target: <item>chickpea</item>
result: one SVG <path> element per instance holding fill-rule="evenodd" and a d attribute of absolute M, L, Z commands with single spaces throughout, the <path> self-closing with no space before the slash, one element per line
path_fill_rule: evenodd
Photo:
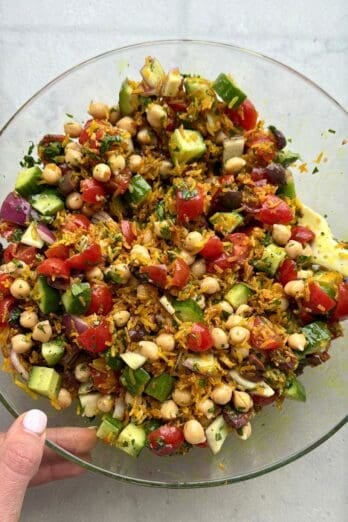
<path fill-rule="evenodd" d="M 224 165 L 224 169 L 225 173 L 230 174 L 235 174 L 241 171 L 242 168 L 246 165 L 246 161 L 242 158 L 238 157 L 234 157 L 227 160 Z"/>
<path fill-rule="evenodd" d="M 146 301 L 149 299 L 150 295 L 149 290 L 147 286 L 140 284 L 142 285 L 138 285 L 137 290 L 137 298 L 142 301 Z"/>
<path fill-rule="evenodd" d="M 111 171 L 110 166 L 104 163 L 100 163 L 96 165 L 95 165 L 93 169 L 93 178 L 98 181 L 104 183 L 109 181 L 111 176 Z"/>
<path fill-rule="evenodd" d="M 278 301 L 280 301 L 279 308 L 281 311 L 285 311 L 287 310 L 289 306 L 289 302 L 287 298 L 283 297 Z"/>
<path fill-rule="evenodd" d="M 235 390 L 233 393 L 233 399 L 234 405 L 237 410 L 241 412 L 248 412 L 253 406 L 253 401 L 251 397 L 248 393 L 243 391 Z"/>
<path fill-rule="evenodd" d="M 183 431 L 185 440 L 190 444 L 199 444 L 205 442 L 206 438 L 204 430 L 201 424 L 195 419 L 190 419 L 192 420 L 187 421 L 184 425 Z"/>
<path fill-rule="evenodd" d="M 66 163 L 71 166 L 78 166 L 81 164 L 82 160 L 82 152 L 78 150 L 70 149 L 66 150 L 65 151 L 65 163 Z"/>
<path fill-rule="evenodd" d="M 99 119 L 103 120 L 104 119 L 108 119 L 109 115 L 109 108 L 106 104 L 99 102 L 91 102 L 88 109 L 88 113 L 95 119 Z"/>
<path fill-rule="evenodd" d="M 238 437 L 242 440 L 246 440 L 251 436 L 252 432 L 252 428 L 250 423 L 245 424 L 240 430 L 235 432 Z"/>
<path fill-rule="evenodd" d="M 21 313 L 19 321 L 20 325 L 24 328 L 33 329 L 37 323 L 38 321 L 38 316 L 35 312 L 31 311 L 25 311 Z"/>
<path fill-rule="evenodd" d="M 27 352 L 31 349 L 33 344 L 30 338 L 30 337 L 27 336 L 23 334 L 18 334 L 14 336 L 13 336 L 11 340 L 11 343 L 13 351 L 18 354 L 22 354 Z"/>
<path fill-rule="evenodd" d="M 206 276 L 202 281 L 200 285 L 200 288 L 202 292 L 210 295 L 214 294 L 220 290 L 220 285 L 218 280 L 213 277 L 209 276 Z"/>
<path fill-rule="evenodd" d="M 91 374 L 88 364 L 84 362 L 78 364 L 75 368 L 74 373 L 76 380 L 77 380 L 82 383 L 86 383 L 89 379 Z"/>
<path fill-rule="evenodd" d="M 235 326 L 230 330 L 229 334 L 229 338 L 232 344 L 232 345 L 236 345 L 240 344 L 245 343 L 249 340 L 250 336 L 250 333 L 248 329 L 244 327 L 240 326 Z"/>
<path fill-rule="evenodd" d="M 291 232 L 290 227 L 280 224 L 274 224 L 272 230 L 272 237 L 275 243 L 276 243 L 281 246 L 285 246 L 288 242 L 289 241 L 291 236 Z"/>
<path fill-rule="evenodd" d="M 72 192 L 66 197 L 66 201 L 65 202 L 67 207 L 71 210 L 78 210 L 82 208 L 83 206 L 83 202 L 82 195 L 78 192 Z"/>
<path fill-rule="evenodd" d="M 202 248 L 203 244 L 203 238 L 202 234 L 196 231 L 193 231 L 188 234 L 185 239 L 185 249 L 189 251 L 190 252 L 197 252 Z"/>
<path fill-rule="evenodd" d="M 127 264 L 123 263 L 118 263 L 114 265 L 113 264 L 112 270 L 117 276 L 117 278 L 121 281 L 119 282 L 123 284 L 127 283 L 131 276 L 131 273 L 129 268 Z"/>
<path fill-rule="evenodd" d="M 160 105 L 155 103 L 151 103 L 146 110 L 146 114 L 147 120 L 150 126 L 156 129 L 160 129 L 166 127 L 168 118 L 166 110 Z"/>
<path fill-rule="evenodd" d="M 299 298 L 303 297 L 305 288 L 305 285 L 303 280 L 295 280 L 289 282 L 285 285 L 284 290 L 285 294 L 286 294 L 294 298 Z"/>
<path fill-rule="evenodd" d="M 130 314 L 129 312 L 125 310 L 120 310 L 122 311 L 115 312 L 113 316 L 114 321 L 117 327 L 121 327 L 125 326 L 128 322 L 130 318 Z"/>
<path fill-rule="evenodd" d="M 135 135 L 137 131 L 137 127 L 135 122 L 134 119 L 128 116 L 124 116 L 124 117 L 120 119 L 117 123 L 117 127 L 126 131 L 132 136 L 136 136 Z"/>
<path fill-rule="evenodd" d="M 222 383 L 214 388 L 211 394 L 211 399 L 213 400 L 215 404 L 224 405 L 231 401 L 232 397 L 233 389 L 229 385 Z"/>
<path fill-rule="evenodd" d="M 155 221 L 154 224 L 154 232 L 157 237 L 163 237 L 165 238 L 168 232 L 169 231 L 170 233 L 170 229 L 169 229 L 170 225 L 168 221 L 167 220 L 163 220 L 161 221 Z M 181 253 L 181 257 L 183 257 L 186 262 L 187 262 L 185 258 L 184 258 L 182 254 L 183 250 Z M 187 255 L 189 255 L 188 252 Z"/>
<path fill-rule="evenodd" d="M 72 402 L 72 396 L 70 392 L 66 389 L 65 388 L 61 388 L 59 392 L 57 397 L 57 401 L 59 405 L 62 409 L 65 409 L 71 406 Z"/>
<path fill-rule="evenodd" d="M 156 344 L 165 351 L 173 351 L 175 347 L 175 340 L 174 336 L 170 334 L 162 333 L 156 339 Z"/>
<path fill-rule="evenodd" d="M 173 164 L 170 161 L 164 160 L 160 163 L 159 170 L 159 174 L 163 177 L 167 177 L 170 173 L 173 168 Z"/>
<path fill-rule="evenodd" d="M 220 328 L 217 327 L 212 329 L 211 334 L 213 341 L 214 347 L 217 349 L 225 349 L 229 347 L 228 338 L 227 334 Z"/>
<path fill-rule="evenodd" d="M 297 241 L 293 240 L 291 240 L 285 245 L 285 250 L 288 255 L 291 259 L 294 259 L 301 255 L 303 255 L 303 248 L 301 243 Z"/>
<path fill-rule="evenodd" d="M 250 316 L 252 312 L 252 308 L 248 305 L 247 304 L 243 304 L 239 306 L 236 311 L 236 315 L 238 315 L 242 317 L 246 317 Z"/>
<path fill-rule="evenodd" d="M 69 141 L 65 147 L 65 152 L 72 150 L 74 150 L 80 152 L 81 152 L 82 148 L 81 146 L 78 142 L 70 141 L 70 143 Z"/>
<path fill-rule="evenodd" d="M 179 257 L 183 259 L 186 263 L 186 264 L 190 266 L 194 263 L 195 259 L 194 255 L 193 255 L 189 252 L 186 250 L 182 250 L 180 253 Z"/>
<path fill-rule="evenodd" d="M 314 254 L 313 253 L 311 246 L 307 244 L 303 248 L 302 255 L 306 257 L 310 257 Z"/>
<path fill-rule="evenodd" d="M 64 132 L 68 135 L 73 138 L 75 138 L 79 137 L 82 131 L 82 126 L 77 122 L 69 121 L 71 122 L 66 122 L 64 125 Z"/>
<path fill-rule="evenodd" d="M 98 267 L 94 267 L 92 268 L 86 272 L 86 277 L 88 281 L 99 280 L 103 280 L 104 276 L 102 270 Z"/>
<path fill-rule="evenodd" d="M 151 341 L 140 341 L 139 343 L 140 351 L 141 355 L 142 355 L 147 358 L 150 362 L 153 362 L 159 359 L 159 348 L 157 344 Z"/>
<path fill-rule="evenodd" d="M 27 298 L 30 294 L 31 290 L 30 286 L 26 280 L 20 278 L 16 278 L 13 282 L 10 287 L 10 292 L 13 297 L 17 299 L 23 299 Z"/>
<path fill-rule="evenodd" d="M 305 335 L 302 333 L 296 333 L 289 335 L 289 336 L 287 340 L 287 344 L 292 348 L 299 351 L 303 351 L 307 343 Z"/>
<path fill-rule="evenodd" d="M 128 166 L 132 173 L 136 173 L 140 170 L 143 165 L 143 157 L 137 154 L 133 154 L 129 156 L 128 161 Z"/>
<path fill-rule="evenodd" d="M 114 400 L 112 396 L 108 394 L 100 396 L 98 400 L 97 405 L 98 410 L 99 410 L 104 413 L 109 413 L 113 408 L 114 404 Z"/>
<path fill-rule="evenodd" d="M 34 340 L 39 341 L 43 343 L 49 341 L 52 335 L 52 329 L 50 324 L 48 320 L 44 321 L 42 321 L 37 323 L 34 328 L 33 330 L 32 337 Z"/>
<path fill-rule="evenodd" d="M 172 398 L 178 406 L 188 406 L 192 401 L 192 395 L 190 391 L 186 390 L 181 390 L 177 388 L 176 388 L 172 394 Z"/>
<path fill-rule="evenodd" d="M 231 315 L 232 313 L 233 315 L 233 307 L 227 301 L 223 300 L 217 305 L 221 311 Z"/>
<path fill-rule="evenodd" d="M 138 142 L 142 145 L 151 145 L 155 143 L 155 140 L 153 135 L 150 131 L 149 129 L 145 128 L 142 129 L 141 128 L 137 134 L 137 138 Z"/>
<path fill-rule="evenodd" d="M 178 414 L 179 410 L 178 406 L 176 404 L 173 400 L 168 400 L 163 402 L 160 409 L 161 417 L 165 420 L 171 420 L 176 418 Z"/>
<path fill-rule="evenodd" d="M 49 163 L 47 164 L 46 164 L 42 172 L 42 178 L 45 183 L 49 185 L 57 185 L 59 182 L 62 176 L 62 172 L 60 168 L 60 167 L 53 163 Z"/>
<path fill-rule="evenodd" d="M 199 259 L 192 264 L 191 268 L 191 272 L 194 277 L 198 279 L 203 276 L 206 272 L 206 264 L 205 260 L 201 259 Z"/>
<path fill-rule="evenodd" d="M 212 400 L 207 398 L 207 399 L 202 400 L 197 404 L 197 408 L 198 412 L 205 416 L 208 420 L 214 417 L 214 415 L 216 407 L 213 401 Z"/>
<path fill-rule="evenodd" d="M 110 108 L 109 116 L 109 120 L 112 125 L 115 125 L 118 120 L 120 119 L 121 115 L 118 107 L 116 106 Z"/>
<path fill-rule="evenodd" d="M 126 162 L 125 158 L 121 155 L 112 154 L 109 158 L 108 160 L 108 164 L 111 170 L 114 174 L 119 172 L 123 170 L 126 166 Z"/>
<path fill-rule="evenodd" d="M 137 245 L 134 245 L 130 252 L 131 259 L 134 261 L 138 261 L 143 264 L 144 263 L 151 260 L 149 252 L 147 248 L 141 245 L 135 244 Z"/>
<path fill-rule="evenodd" d="M 226 322 L 226 327 L 229 331 L 230 330 L 234 327 L 239 326 L 244 323 L 244 319 L 243 317 L 236 314 L 232 314 L 234 315 L 230 315 Z"/>

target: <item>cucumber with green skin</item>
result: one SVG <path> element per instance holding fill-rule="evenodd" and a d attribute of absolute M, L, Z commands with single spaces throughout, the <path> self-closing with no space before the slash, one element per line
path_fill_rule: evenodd
<path fill-rule="evenodd" d="M 47 280 L 44 276 L 39 276 L 33 290 L 33 297 L 38 303 L 41 312 L 45 314 L 57 312 L 59 308 L 60 304 L 60 295 L 59 291 L 55 289 L 48 285 Z"/>
<path fill-rule="evenodd" d="M 128 390 L 130 394 L 134 396 L 142 392 L 148 382 L 150 381 L 151 377 L 147 371 L 142 368 L 138 368 L 137 370 L 133 370 L 129 367 L 126 367 L 123 372 L 121 376 L 120 380 L 123 386 Z"/>
<path fill-rule="evenodd" d="M 306 401 L 306 393 L 305 389 L 303 385 L 299 380 L 295 378 L 291 378 L 288 382 L 286 387 L 284 390 L 284 395 L 288 398 L 299 401 L 304 402 Z"/>
<path fill-rule="evenodd" d="M 206 146 L 203 137 L 198 131 L 183 129 L 176 129 L 171 135 L 168 145 L 170 154 L 173 162 L 176 165 L 183 165 L 200 158 L 206 152 Z"/>
<path fill-rule="evenodd" d="M 61 385 L 62 379 L 59 373 L 52 368 L 43 367 L 37 366 L 33 366 L 30 372 L 28 383 L 28 388 L 33 391 L 50 399 L 56 399 L 58 395 Z"/>
<path fill-rule="evenodd" d="M 246 284 L 242 283 L 238 283 L 233 286 L 225 296 L 225 300 L 229 302 L 234 309 L 236 309 L 243 304 L 247 304 L 249 298 L 254 292 Z"/>
<path fill-rule="evenodd" d="M 46 190 L 38 194 L 33 195 L 30 199 L 32 207 L 36 210 L 41 214 L 45 216 L 52 216 L 56 215 L 58 211 L 62 210 L 64 207 L 64 202 L 60 198 L 55 191 L 50 190 Z"/>
<path fill-rule="evenodd" d="M 158 376 L 152 378 L 147 385 L 145 389 L 145 393 L 160 401 L 160 402 L 164 402 L 170 395 L 173 389 L 175 380 L 173 377 L 166 373 L 163 373 Z"/>
<path fill-rule="evenodd" d="M 122 430 L 118 437 L 116 444 L 117 447 L 131 456 L 136 457 L 140 454 L 141 450 L 145 447 L 146 443 L 146 433 L 143 427 L 130 423 Z"/>
<path fill-rule="evenodd" d="M 90 305 L 91 301 L 91 288 L 89 283 L 75 283 L 71 285 L 71 287 L 66 290 L 62 296 L 62 300 L 65 310 L 69 314 L 73 314 L 78 315 L 86 313 Z"/>
<path fill-rule="evenodd" d="M 65 350 L 64 343 L 59 339 L 54 340 L 42 343 L 41 350 L 41 354 L 49 366 L 55 366 L 60 360 L 64 354 Z"/>
<path fill-rule="evenodd" d="M 215 231 L 224 234 L 228 234 L 232 232 L 239 226 L 243 223 L 244 219 L 242 215 L 235 211 L 230 212 L 217 212 L 208 219 L 213 226 Z"/>
<path fill-rule="evenodd" d="M 203 313 L 197 302 L 192 299 L 188 299 L 183 301 L 174 300 L 173 299 L 171 303 L 175 311 L 175 315 L 179 318 L 178 319 L 184 322 L 198 322 L 203 321 Z"/>
<path fill-rule="evenodd" d="M 270 244 L 265 247 L 262 257 L 254 265 L 257 270 L 265 272 L 270 275 L 274 276 L 282 262 L 283 262 L 286 256 L 285 249 L 278 246 L 274 244 Z"/>
<path fill-rule="evenodd" d="M 216 93 L 229 105 L 234 108 L 237 108 L 247 97 L 245 93 L 235 85 L 233 81 L 225 73 L 221 73 L 214 82 L 213 87 Z"/>
<path fill-rule="evenodd" d="M 118 437 L 123 427 L 123 423 L 119 420 L 114 418 L 110 415 L 106 415 L 103 419 L 97 431 L 96 436 L 104 442 L 110 445 L 115 446 Z"/>
<path fill-rule="evenodd" d="M 23 170 L 19 172 L 15 185 L 16 191 L 23 196 L 29 196 L 36 193 L 40 191 L 42 187 L 39 183 L 42 179 L 42 171 L 38 166 L 34 166 Z"/>

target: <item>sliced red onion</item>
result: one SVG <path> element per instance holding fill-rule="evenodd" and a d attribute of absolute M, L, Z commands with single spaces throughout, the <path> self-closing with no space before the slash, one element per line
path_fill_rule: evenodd
<path fill-rule="evenodd" d="M 103 211 L 99 211 L 92 216 L 91 220 L 93 223 L 102 222 L 106 222 L 110 220 L 112 220 L 112 218 L 107 212 Z"/>
<path fill-rule="evenodd" d="M 29 373 L 26 369 L 22 364 L 17 354 L 12 350 L 10 352 L 10 359 L 12 364 L 15 369 L 21 376 L 24 380 L 28 381 L 29 379 Z"/>
<path fill-rule="evenodd" d="M 5 199 L 2 204 L 0 211 L 0 219 L 16 224 L 23 226 L 29 221 L 29 217 L 32 209 L 28 201 L 23 198 L 15 193 L 16 192 L 11 192 Z"/>
<path fill-rule="evenodd" d="M 56 238 L 54 233 L 45 225 L 41 223 L 37 223 L 37 231 L 42 240 L 48 244 L 51 244 L 55 242 Z"/>
<path fill-rule="evenodd" d="M 67 335 L 70 336 L 73 332 L 82 333 L 87 329 L 88 329 L 88 324 L 83 320 L 79 317 L 74 315 L 64 314 L 63 317 L 63 324 L 65 328 Z"/>

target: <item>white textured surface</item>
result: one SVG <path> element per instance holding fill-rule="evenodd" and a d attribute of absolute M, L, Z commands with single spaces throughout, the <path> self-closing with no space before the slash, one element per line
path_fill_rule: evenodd
<path fill-rule="evenodd" d="M 348 106 L 348 32 L 348 9 L 345 0 L 293 0 L 289 2 L 266 0 L 259 2 L 248 0 L 221 0 L 217 2 L 198 0 L 155 1 L 69 0 L 0 0 L 0 127 L 23 102 L 47 82 L 73 65 L 105 50 L 144 40 L 176 37 L 219 40 L 257 50 L 292 66 L 319 84 L 344 105 Z M 163 491 L 130 486 L 90 474 L 76 480 L 58 483 L 31 490 L 27 496 L 22 518 L 24 522 L 93 521 L 106 522 L 118 520 L 127 521 L 158 522 L 163 520 L 216 522 L 229 520 L 256 522 L 268 521 L 341 522 L 348 519 L 347 426 L 322 446 L 293 464 L 258 479 L 231 486 L 195 491 Z M 11 417 L 1 408 L 0 413 L 0 429 L 7 429 Z"/>

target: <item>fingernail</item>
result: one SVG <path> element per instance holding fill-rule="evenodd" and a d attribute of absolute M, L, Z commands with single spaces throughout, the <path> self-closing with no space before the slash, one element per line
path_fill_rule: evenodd
<path fill-rule="evenodd" d="M 23 428 L 27 431 L 40 435 L 45 431 L 47 424 L 47 417 L 45 413 L 40 410 L 36 409 L 32 409 L 26 413 L 23 419 Z"/>

